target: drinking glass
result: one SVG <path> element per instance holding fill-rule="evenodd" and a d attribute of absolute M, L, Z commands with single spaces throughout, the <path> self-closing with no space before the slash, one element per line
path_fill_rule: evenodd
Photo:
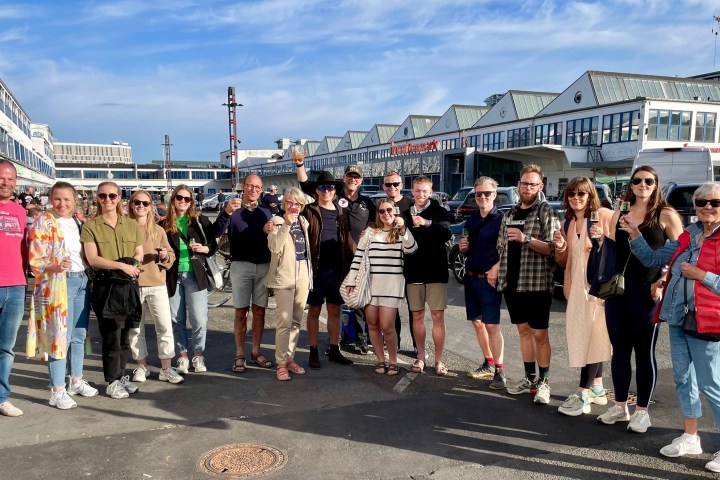
<path fill-rule="evenodd" d="M 594 225 L 598 223 L 600 219 L 598 211 L 592 211 L 590 214 L 590 221 L 592 225 Z M 593 234 L 592 236 L 591 234 L 591 238 L 599 238 L 598 236 Z"/>
<path fill-rule="evenodd" d="M 192 238 L 190 238 L 188 244 L 192 252 L 190 259 L 196 259 L 195 251 L 192 249 L 195 244 L 197 244 L 197 242 Z"/>
<path fill-rule="evenodd" d="M 301 145 L 296 145 L 292 147 L 292 155 L 293 159 L 296 163 L 300 163 L 303 162 L 305 155 L 305 151 L 303 146 Z"/>
<path fill-rule="evenodd" d="M 155 249 L 157 253 L 158 257 L 156 263 L 161 265 L 162 261 L 160 258 L 160 254 L 163 249 L 162 247 L 156 247 Z"/>
<path fill-rule="evenodd" d="M 620 210 L 623 215 L 627 215 L 629 212 L 630 206 L 630 202 L 628 201 L 622 201 L 620 204 Z"/>

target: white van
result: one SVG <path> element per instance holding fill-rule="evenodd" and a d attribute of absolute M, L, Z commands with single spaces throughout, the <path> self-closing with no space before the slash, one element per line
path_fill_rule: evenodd
<path fill-rule="evenodd" d="M 709 149 L 704 147 L 679 148 L 664 148 L 646 149 L 639 152 L 633 163 L 633 172 L 637 167 L 646 165 L 652 167 L 657 171 L 661 186 L 666 186 L 669 182 L 682 183 L 701 183 L 713 180 L 713 166 Z"/>

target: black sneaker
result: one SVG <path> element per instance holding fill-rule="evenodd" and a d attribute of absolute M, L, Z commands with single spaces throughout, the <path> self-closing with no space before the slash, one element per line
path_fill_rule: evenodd
<path fill-rule="evenodd" d="M 369 347 L 366 341 L 362 340 L 358 340 L 355 345 L 360 354 L 364 355 L 368 355 L 370 353 L 369 351 Z"/>
<path fill-rule="evenodd" d="M 489 385 L 488 389 L 495 390 L 501 390 L 507 388 L 507 380 L 505 376 L 503 371 L 499 370 L 496 370 L 493 379 Z"/>
<path fill-rule="evenodd" d="M 494 367 L 489 365 L 487 361 L 486 361 L 475 370 L 467 373 L 467 377 L 476 380 L 489 379 L 494 377 Z"/>

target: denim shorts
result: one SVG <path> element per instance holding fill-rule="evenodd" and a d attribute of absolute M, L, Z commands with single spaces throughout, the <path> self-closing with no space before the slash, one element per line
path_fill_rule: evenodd
<path fill-rule="evenodd" d="M 486 278 L 475 278 L 465 275 L 464 282 L 465 301 L 467 317 L 468 321 L 479 320 L 486 324 L 500 324 L 501 294 L 497 291 L 495 287 L 490 286 Z"/>
<path fill-rule="evenodd" d="M 340 285 L 342 281 L 341 275 L 341 271 L 332 269 L 334 270 L 319 270 L 313 279 L 313 288 L 309 293 L 307 303 L 313 306 L 320 306 L 327 302 L 328 304 L 341 305 L 344 303 L 340 294 Z"/>

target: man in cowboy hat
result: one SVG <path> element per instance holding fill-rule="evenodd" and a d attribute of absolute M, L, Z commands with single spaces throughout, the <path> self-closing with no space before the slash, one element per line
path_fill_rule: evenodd
<path fill-rule="evenodd" d="M 344 365 L 353 364 L 352 360 L 345 358 L 340 351 L 338 343 L 340 334 L 340 314 L 343 301 L 340 295 L 340 284 L 349 270 L 356 244 L 349 233 L 350 229 L 348 210 L 339 205 L 336 193 L 344 187 L 343 183 L 335 180 L 329 172 L 323 170 L 314 182 L 309 182 L 301 160 L 297 162 L 298 168 L 298 179 L 306 192 L 313 186 L 312 194 L 316 201 L 306 206 L 302 213 L 308 221 L 308 232 L 313 273 L 313 287 L 309 294 L 307 302 L 309 306 L 307 319 L 310 348 L 309 367 L 313 369 L 320 369 L 318 345 L 319 317 L 323 303 L 326 304 L 328 315 L 327 326 L 329 337 L 329 360 Z"/>

